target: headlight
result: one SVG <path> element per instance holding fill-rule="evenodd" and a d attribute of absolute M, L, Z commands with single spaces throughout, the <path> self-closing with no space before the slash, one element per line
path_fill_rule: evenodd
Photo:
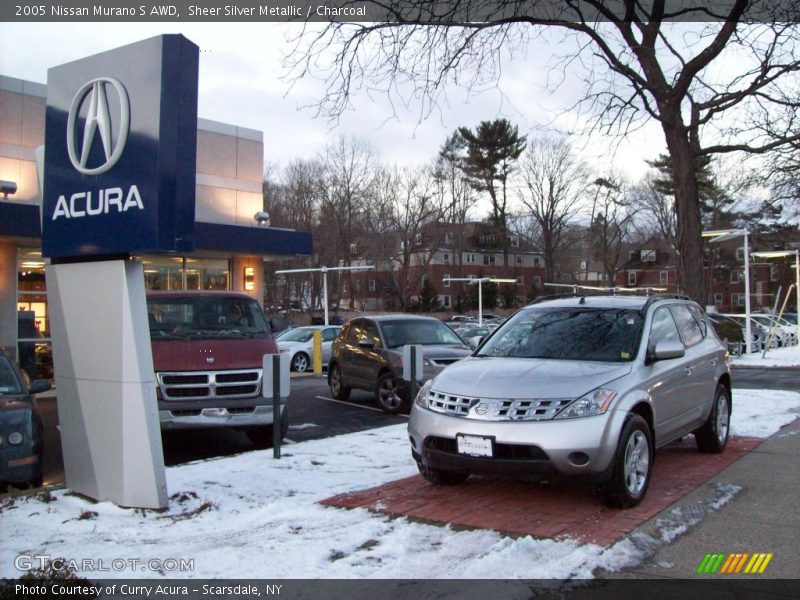
<path fill-rule="evenodd" d="M 18 432 L 13 432 L 8 435 L 7 440 L 10 445 L 18 445 L 23 442 L 23 437 L 22 433 Z"/>
<path fill-rule="evenodd" d="M 415 403 L 419 406 L 423 408 L 428 408 L 428 401 L 427 397 L 432 385 L 433 380 L 427 380 L 424 384 L 420 389 L 416 396 Z"/>
<path fill-rule="evenodd" d="M 605 413 L 617 393 L 603 388 L 599 388 L 575 400 L 560 412 L 555 418 L 560 419 L 575 418 L 599 415 Z"/>

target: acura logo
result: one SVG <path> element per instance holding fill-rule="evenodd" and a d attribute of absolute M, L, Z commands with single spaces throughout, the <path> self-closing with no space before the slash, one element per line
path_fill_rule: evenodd
<path fill-rule="evenodd" d="M 80 88 L 73 98 L 68 117 L 67 128 L 67 149 L 70 160 L 75 169 L 84 175 L 97 175 L 107 172 L 117 163 L 122 154 L 128 137 L 130 122 L 130 109 L 127 91 L 120 81 L 107 77 L 101 77 L 89 81 Z M 108 99 L 107 86 L 114 86 L 119 103 L 119 123 L 116 129 L 116 143 L 113 142 L 112 127 Z M 106 161 L 99 165 L 87 165 L 94 138 L 99 134 Z M 76 139 L 81 132 L 76 131 L 77 121 L 82 108 L 88 104 L 82 135 L 82 142 L 79 152 L 76 146 Z"/>

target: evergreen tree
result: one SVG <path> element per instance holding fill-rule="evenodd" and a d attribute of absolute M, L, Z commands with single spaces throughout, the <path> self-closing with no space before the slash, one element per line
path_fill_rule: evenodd
<path fill-rule="evenodd" d="M 493 121 L 482 121 L 474 132 L 467 127 L 459 127 L 458 132 L 465 143 L 466 152 L 461 161 L 461 168 L 468 177 L 473 188 L 488 193 L 492 206 L 491 220 L 500 237 L 504 252 L 504 266 L 508 265 L 508 243 L 506 239 L 507 227 L 507 183 L 517 161 L 526 148 L 526 136 L 519 134 L 518 128 L 505 119 L 497 119 Z"/>
<path fill-rule="evenodd" d="M 439 310 L 440 306 L 437 291 L 427 276 L 423 280 L 419 296 L 419 310 L 422 312 L 433 312 Z"/>

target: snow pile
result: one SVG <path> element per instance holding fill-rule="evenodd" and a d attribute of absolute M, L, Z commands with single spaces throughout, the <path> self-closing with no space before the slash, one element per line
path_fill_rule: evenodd
<path fill-rule="evenodd" d="M 785 367 L 800 366 L 800 345 L 796 345 L 788 347 L 775 349 L 767 351 L 766 356 L 762 358 L 762 352 L 753 353 L 732 358 L 732 364 L 736 366 L 757 367 Z"/>
<path fill-rule="evenodd" d="M 637 564 L 644 554 L 640 543 L 625 539 L 608 548 L 573 541 L 507 537 L 492 531 L 465 531 L 395 519 L 361 510 L 323 508 L 318 501 L 337 494 L 364 489 L 415 474 L 404 424 L 287 446 L 282 459 L 276 462 L 268 450 L 167 468 L 167 480 L 172 499 L 166 513 L 120 508 L 108 502 L 95 504 L 64 491 L 0 500 L 0 577 L 20 576 L 14 565 L 18 555 L 44 555 L 74 559 L 88 559 L 108 567 L 115 559 L 140 560 L 138 569 L 80 572 L 93 577 L 296 578 L 560 578 L 589 578 L 597 567 L 616 570 Z M 799 414 L 800 394 L 787 392 L 735 390 L 732 430 L 737 435 L 768 436 Z M 141 570 L 142 563 L 192 558 L 194 569 L 187 572 Z M 680 523 L 670 523 L 663 533 L 664 541 L 680 533 Z"/>

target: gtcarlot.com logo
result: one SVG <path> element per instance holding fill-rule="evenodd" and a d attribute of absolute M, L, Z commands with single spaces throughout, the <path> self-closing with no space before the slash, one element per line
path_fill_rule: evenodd
<path fill-rule="evenodd" d="M 696 570 L 698 574 L 763 574 L 771 560 L 774 553 L 707 553 Z"/>
<path fill-rule="evenodd" d="M 38 554 L 30 555 L 23 554 L 17 556 L 14 561 L 15 568 L 20 571 L 43 570 L 71 573 L 80 572 L 121 572 L 125 571 L 138 572 L 145 572 L 150 571 L 159 573 L 174 572 L 194 572 L 194 560 L 182 558 L 152 558 L 148 559 L 130 558 L 115 558 L 109 559 L 97 558 L 69 559 Z"/>

